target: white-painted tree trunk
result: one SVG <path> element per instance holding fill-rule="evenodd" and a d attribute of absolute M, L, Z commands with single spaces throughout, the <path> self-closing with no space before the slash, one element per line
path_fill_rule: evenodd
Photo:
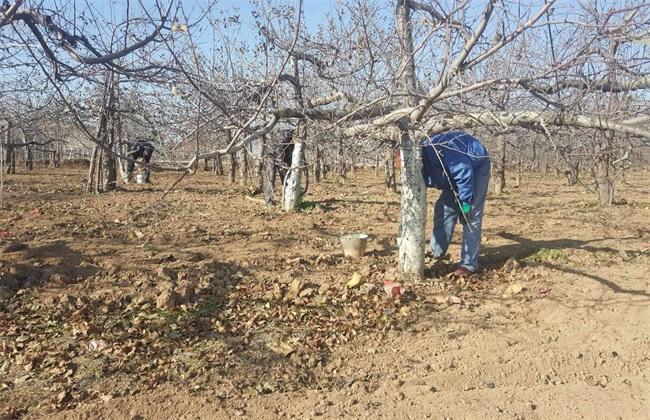
<path fill-rule="evenodd" d="M 299 142 L 295 144 L 292 156 L 292 161 L 291 168 L 288 172 L 285 180 L 285 184 L 283 189 L 282 206 L 283 211 L 292 211 L 297 209 L 301 196 L 301 173 L 303 142 Z"/>
<path fill-rule="evenodd" d="M 424 273 L 425 235 L 427 211 L 426 196 L 427 191 L 422 172 L 423 168 L 419 141 L 413 141 L 409 134 L 403 133 L 400 147 L 401 151 L 401 165 L 402 197 L 401 201 L 402 237 L 399 253 L 399 264 L 403 272 L 421 277 Z"/>

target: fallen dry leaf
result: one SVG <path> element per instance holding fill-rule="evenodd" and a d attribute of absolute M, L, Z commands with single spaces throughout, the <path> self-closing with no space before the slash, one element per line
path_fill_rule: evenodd
<path fill-rule="evenodd" d="M 350 288 L 354 288 L 359 286 L 364 283 L 365 279 L 363 275 L 356 272 L 355 272 L 352 277 L 350 281 L 346 284 L 346 287 Z"/>
<path fill-rule="evenodd" d="M 277 354 L 287 357 L 296 351 L 292 346 L 285 342 L 277 341 L 279 342 L 272 342 L 265 344 L 268 348 Z"/>

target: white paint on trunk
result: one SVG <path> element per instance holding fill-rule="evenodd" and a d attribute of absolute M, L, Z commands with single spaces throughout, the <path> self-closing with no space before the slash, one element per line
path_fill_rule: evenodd
<path fill-rule="evenodd" d="M 291 168 L 288 172 L 285 181 L 283 192 L 282 207 L 283 211 L 292 211 L 297 209 L 301 195 L 300 185 L 301 183 L 301 170 L 300 170 L 303 145 L 302 141 L 294 144 L 294 148 L 292 158 L 292 163 Z"/>
<path fill-rule="evenodd" d="M 420 277 L 424 274 L 425 239 L 426 219 L 427 215 L 426 194 L 427 190 L 422 172 L 423 168 L 421 157 L 421 148 L 419 142 L 414 142 L 404 133 L 401 144 L 401 164 L 402 197 L 401 206 L 402 228 L 402 239 L 399 251 L 399 262 L 402 272 Z"/>

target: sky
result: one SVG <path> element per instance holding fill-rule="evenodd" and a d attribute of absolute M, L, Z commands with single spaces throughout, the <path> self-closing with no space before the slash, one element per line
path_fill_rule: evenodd
<path fill-rule="evenodd" d="M 336 7 L 336 0 L 303 0 L 303 7 L 305 22 L 310 28 L 316 27 L 318 24 L 323 23 L 325 14 Z M 60 9 L 61 5 L 73 4 L 76 1 L 77 10 L 82 9 L 86 1 L 99 9 L 107 9 L 112 2 L 104 0 L 100 1 L 92 0 L 27 0 L 22 7 L 35 7 L 42 6 L 51 10 L 55 10 Z M 239 8 L 242 18 L 251 16 L 252 6 L 248 0 L 216 0 L 216 9 L 232 9 Z M 197 6 L 202 6 L 213 0 L 175 0 L 176 3 L 182 3 L 186 10 L 191 10 Z M 285 4 L 297 6 L 298 0 L 264 0 L 265 3 L 271 6 L 275 4 Z M 146 7 L 155 4 L 155 0 L 140 0 Z M 131 0 L 132 7 L 136 4 L 137 0 Z M 167 0 L 159 0 L 160 3 L 167 4 Z M 125 3 L 125 0 L 117 0 L 117 3 Z"/>

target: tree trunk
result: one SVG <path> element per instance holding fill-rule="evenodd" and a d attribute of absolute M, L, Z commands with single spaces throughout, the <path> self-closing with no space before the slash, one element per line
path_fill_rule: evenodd
<path fill-rule="evenodd" d="M 300 190 L 300 199 L 308 192 L 310 179 L 309 172 L 309 168 L 305 166 L 307 165 L 305 154 L 306 155 L 307 144 L 304 139 L 300 142 L 303 144 L 301 154 L 300 162 L 300 166 L 304 168 L 300 170 L 302 171 L 304 175 L 305 184 L 305 188 Z"/>
<path fill-rule="evenodd" d="M 255 192 L 258 193 L 262 192 L 264 187 L 264 161 L 265 141 L 265 137 L 261 137 L 263 138 L 259 139 L 257 155 L 255 159 Z"/>
<path fill-rule="evenodd" d="M 217 157 L 213 158 L 213 171 L 216 175 L 220 175 L 220 176 L 224 175 L 223 164 L 221 155 Z"/>
<path fill-rule="evenodd" d="M 8 161 L 7 168 L 7 174 L 15 174 L 16 172 L 16 156 L 15 145 L 12 143 L 8 143 L 7 146 L 7 157 Z"/>
<path fill-rule="evenodd" d="M 515 188 L 520 188 L 521 184 L 522 170 L 522 159 L 521 155 L 518 156 L 517 165 L 517 169 L 515 181 Z"/>
<path fill-rule="evenodd" d="M 579 179 L 580 166 L 580 162 L 578 160 L 574 160 L 568 163 L 568 169 L 564 172 L 567 179 L 567 185 L 572 186 L 577 184 Z"/>
<path fill-rule="evenodd" d="M 98 117 L 97 132 L 96 139 L 103 147 L 95 145 L 91 159 L 91 163 L 89 171 L 89 176 L 86 188 L 86 193 L 100 193 L 104 191 L 114 189 L 116 186 L 117 175 L 116 164 L 113 154 L 115 143 L 115 132 L 114 128 L 115 120 L 115 110 L 116 106 L 115 99 L 115 77 L 114 73 L 108 73 L 105 79 L 104 90 L 102 98 L 102 102 Z"/>
<path fill-rule="evenodd" d="M 285 184 L 283 190 L 283 200 L 282 208 L 285 212 L 297 210 L 300 201 L 301 193 L 301 162 L 303 147 L 303 143 L 300 141 L 295 143 L 295 144 L 292 156 L 292 168 L 289 170 L 285 179 Z"/>
<path fill-rule="evenodd" d="M 104 162 L 104 170 L 106 175 L 106 179 L 104 185 L 104 191 L 111 191 L 115 189 L 117 185 L 117 162 L 114 153 L 107 153 Z M 109 122 L 110 120 L 110 131 L 108 137 L 109 140 L 107 146 L 110 151 L 114 152 L 117 143 L 115 129 L 115 116 L 114 112 L 110 111 Z M 110 108 L 111 110 L 115 108 L 114 104 L 111 103 Z"/>
<path fill-rule="evenodd" d="M 275 183 L 277 172 L 277 168 L 275 160 L 275 156 L 271 153 L 267 153 L 265 158 L 267 173 L 266 179 L 265 194 L 265 206 L 272 206 L 275 204 L 274 195 Z"/>
<path fill-rule="evenodd" d="M 596 145 L 596 163 L 594 173 L 600 206 L 611 206 L 614 198 L 615 188 L 613 177 L 611 173 L 612 169 L 611 160 L 611 142 L 606 139 Z M 605 134 L 606 136 L 610 136 L 610 134 Z"/>
<path fill-rule="evenodd" d="M 316 182 L 320 182 L 321 178 L 322 166 L 322 153 L 321 149 L 317 143 L 315 147 L 314 169 L 314 177 Z"/>
<path fill-rule="evenodd" d="M 128 176 L 127 170 L 127 166 L 128 162 L 124 159 L 118 157 L 116 165 L 120 175 L 119 176 L 123 183 L 126 183 Z M 116 149 L 121 155 L 126 156 L 128 155 L 129 143 L 123 140 L 122 127 L 119 131 L 120 135 L 118 141 L 115 147 Z"/>
<path fill-rule="evenodd" d="M 548 169 L 548 159 L 546 158 L 542 158 L 540 163 L 541 167 L 540 167 L 542 178 L 546 178 Z"/>
<path fill-rule="evenodd" d="M 230 165 L 229 172 L 229 183 L 233 184 L 235 181 L 237 162 L 236 157 L 234 153 L 231 153 L 229 156 Z"/>
<path fill-rule="evenodd" d="M 90 163 L 88 171 L 88 175 L 87 182 L 85 190 L 86 193 L 90 193 L 94 192 L 95 178 L 96 171 L 96 167 L 98 164 L 98 157 L 99 147 L 95 144 L 92 151 L 90 159 Z"/>
<path fill-rule="evenodd" d="M 378 178 L 379 174 L 379 168 L 381 161 L 381 154 L 379 151 L 375 156 L 375 162 L 373 167 L 374 171 L 374 174 L 375 178 Z"/>
<path fill-rule="evenodd" d="M 62 154 L 63 150 L 62 146 L 62 142 L 59 138 L 59 140 L 57 140 L 57 146 L 56 163 L 56 167 L 61 167 L 62 161 Z"/>
<path fill-rule="evenodd" d="M 16 174 L 16 163 L 15 146 L 11 143 L 6 143 L 6 156 L 5 160 L 6 168 L 6 174 Z M 7 140 L 10 141 L 12 140 Z"/>
<path fill-rule="evenodd" d="M 125 156 L 128 152 L 128 144 L 125 140 L 124 130 L 124 126 L 122 123 L 122 119 L 118 117 L 115 124 L 116 140 L 115 138 L 114 150 L 121 155 Z M 115 156 L 116 178 L 116 187 L 117 185 L 117 180 L 123 182 L 127 178 L 126 161 L 119 156 Z"/>
<path fill-rule="evenodd" d="M 392 147 L 388 146 L 386 149 L 385 162 L 385 182 L 388 192 L 397 193 L 396 176 L 395 155 Z"/>
<path fill-rule="evenodd" d="M 239 182 L 242 187 L 246 187 L 249 180 L 249 173 L 248 175 L 249 167 L 248 151 L 245 148 L 239 151 L 239 160 L 240 164 L 239 168 L 240 176 Z"/>
<path fill-rule="evenodd" d="M 118 135 L 116 129 L 118 115 L 116 111 L 118 107 L 117 97 L 119 85 L 118 75 L 111 71 L 108 77 L 108 85 L 106 113 L 107 122 L 106 147 L 109 152 L 105 154 L 103 169 L 106 178 L 103 186 L 105 191 L 113 191 L 117 186 L 117 163 L 114 152 L 116 151 Z"/>
<path fill-rule="evenodd" d="M 6 174 L 15 174 L 16 172 L 15 168 L 16 164 L 15 150 L 11 135 L 11 128 L 12 126 L 11 121 L 7 121 L 5 133 L 5 145 L 6 149 L 5 158 Z"/>
<path fill-rule="evenodd" d="M 493 172 L 494 176 L 494 191 L 496 195 L 501 195 L 506 184 L 505 172 L 506 166 L 506 144 L 505 137 L 499 136 L 497 139 L 497 145 L 498 153 L 496 158 Z"/>
<path fill-rule="evenodd" d="M 421 144 L 417 133 L 403 131 L 400 138 L 402 194 L 401 199 L 402 237 L 399 253 L 399 266 L 404 273 L 422 277 L 424 270 L 426 216 L 427 216 L 426 194 L 427 190 L 422 172 L 423 168 L 421 157 Z M 411 11 L 406 0 L 399 0 L 395 11 L 400 45 L 400 62 L 401 76 L 398 81 L 399 88 L 406 98 L 404 105 L 413 107 L 417 105 L 417 92 L 411 18 Z"/>
<path fill-rule="evenodd" d="M 31 145 L 27 145 L 26 148 L 26 152 L 25 167 L 27 171 L 33 171 L 33 149 Z"/>
<path fill-rule="evenodd" d="M 425 237 L 427 210 L 426 195 L 427 191 L 422 172 L 421 149 L 419 142 L 414 142 L 405 131 L 400 142 L 402 172 L 401 170 L 402 194 L 401 199 L 402 237 L 399 252 L 399 264 L 404 273 L 414 274 L 420 278 L 424 273 Z"/>
<path fill-rule="evenodd" d="M 615 135 L 613 132 L 604 132 L 602 140 L 599 144 L 596 144 L 596 162 L 595 173 L 597 190 L 600 206 L 611 206 L 613 202 L 615 193 L 615 181 L 614 170 L 612 162 L 614 158 L 614 150 L 613 150 Z M 617 82 L 617 66 L 614 58 L 619 50 L 621 41 L 612 39 L 609 46 L 609 59 L 607 60 L 608 74 L 608 80 L 613 84 Z M 608 99 L 607 110 L 610 115 L 619 107 L 619 100 L 618 93 L 614 92 L 610 92 Z"/>
<path fill-rule="evenodd" d="M 342 139 L 339 139 L 338 152 L 338 176 L 344 181 L 347 177 L 347 167 L 346 163 L 345 158 L 344 148 Z"/>

